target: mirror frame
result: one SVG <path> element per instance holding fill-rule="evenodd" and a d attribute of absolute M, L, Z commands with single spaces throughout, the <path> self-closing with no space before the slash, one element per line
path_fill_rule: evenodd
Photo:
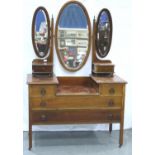
<path fill-rule="evenodd" d="M 48 13 L 46 9 L 42 6 L 41 6 L 37 8 L 34 13 L 32 23 L 32 42 L 35 53 L 39 58 L 43 58 L 47 56 L 50 45 L 50 21 Z M 35 30 L 34 32 L 35 26 L 35 22 L 36 16 L 38 12 L 38 11 L 42 10 L 43 10 L 43 11 L 45 14 L 47 22 L 48 30 L 48 36 L 47 43 L 47 47 L 45 51 L 45 55 L 41 56 L 37 53 L 39 53 L 39 51 L 36 47 L 35 40 Z"/>
<path fill-rule="evenodd" d="M 112 23 L 112 19 L 111 14 L 109 10 L 105 8 L 103 8 L 99 13 L 97 20 L 96 26 L 95 39 L 95 43 L 97 54 L 98 57 L 102 59 L 103 58 L 107 56 L 110 50 L 111 46 L 112 38 L 113 28 Z M 103 56 L 102 57 L 99 53 L 99 49 L 97 45 L 97 40 L 98 26 L 100 19 L 100 15 L 101 17 L 102 12 L 106 12 L 108 16 L 110 25 L 110 39 L 108 47 L 106 51 L 106 53 L 105 51 Z"/>
<path fill-rule="evenodd" d="M 57 55 L 59 59 L 59 61 L 63 67 L 67 70 L 71 72 L 74 72 L 80 70 L 85 64 L 88 58 L 90 52 L 91 40 L 91 26 L 90 19 L 88 13 L 86 9 L 83 5 L 83 4 L 77 1 L 70 1 L 66 3 L 61 7 L 61 8 L 58 15 L 56 22 L 55 31 L 55 44 Z M 76 4 L 80 6 L 84 12 L 87 19 L 88 29 L 89 32 L 88 37 L 88 46 L 85 58 L 84 60 L 79 67 L 75 68 L 71 68 L 66 66 L 61 58 L 60 53 L 58 46 L 58 38 L 57 40 L 58 32 L 58 25 L 60 17 L 62 13 L 66 6 L 70 5 L 68 4 Z"/>

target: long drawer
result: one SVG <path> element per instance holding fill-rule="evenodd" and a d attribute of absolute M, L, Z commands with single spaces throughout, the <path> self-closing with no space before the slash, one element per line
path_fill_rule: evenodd
<path fill-rule="evenodd" d="M 77 110 L 60 110 L 42 111 L 32 111 L 32 123 L 35 124 L 60 124 L 85 123 L 93 123 L 116 122 L 120 122 L 120 112 L 118 111 L 108 111 L 110 112 L 99 110 L 79 110 L 75 109 Z"/>
<path fill-rule="evenodd" d="M 48 98 L 30 98 L 31 107 L 34 108 L 55 108 L 53 109 L 62 108 L 88 108 L 86 107 L 93 108 L 104 108 L 102 107 L 111 108 L 121 108 L 122 106 L 122 96 L 116 96 L 112 97 L 107 96 L 101 97 L 103 96 L 91 97 L 70 97 L 60 96 L 62 97 Z"/>
<path fill-rule="evenodd" d="M 53 85 L 30 85 L 29 88 L 29 93 L 30 97 L 51 97 L 55 96 L 55 86 Z"/>

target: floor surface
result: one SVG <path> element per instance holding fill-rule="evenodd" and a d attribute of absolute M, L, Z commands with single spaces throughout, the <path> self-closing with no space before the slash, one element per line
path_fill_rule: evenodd
<path fill-rule="evenodd" d="M 111 135 L 108 131 L 73 131 L 59 132 L 61 131 L 53 132 L 33 132 L 33 137 L 32 146 L 33 144 L 31 151 L 28 150 L 28 132 L 24 132 L 23 135 L 23 155 L 132 155 L 132 130 L 130 129 L 124 131 L 124 142 L 123 146 L 119 149 L 119 131 L 112 131 Z"/>

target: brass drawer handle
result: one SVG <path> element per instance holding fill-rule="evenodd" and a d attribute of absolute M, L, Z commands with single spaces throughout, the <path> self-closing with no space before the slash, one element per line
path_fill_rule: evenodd
<path fill-rule="evenodd" d="M 108 114 L 107 117 L 108 120 L 112 120 L 113 118 L 113 114 Z"/>
<path fill-rule="evenodd" d="M 47 116 L 44 114 L 42 114 L 40 118 L 41 118 L 41 121 L 47 121 Z"/>
<path fill-rule="evenodd" d="M 109 91 L 110 94 L 115 94 L 115 89 L 114 88 L 110 88 Z"/>
<path fill-rule="evenodd" d="M 43 87 L 40 92 L 43 97 L 46 93 L 46 91 Z"/>
<path fill-rule="evenodd" d="M 46 107 L 47 103 L 45 102 L 41 102 L 40 105 L 42 107 Z"/>
<path fill-rule="evenodd" d="M 114 101 L 113 100 L 109 100 L 108 105 L 108 106 L 112 107 L 110 106 L 114 106 Z"/>

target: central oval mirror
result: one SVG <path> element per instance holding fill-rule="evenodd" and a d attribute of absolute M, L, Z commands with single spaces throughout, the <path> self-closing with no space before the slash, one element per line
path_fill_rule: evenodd
<path fill-rule="evenodd" d="M 85 63 L 88 57 L 90 49 L 90 38 L 91 33 L 90 26 L 90 20 L 87 12 L 84 6 L 80 3 L 76 1 L 72 2 L 69 2 L 64 5 L 61 9 L 58 16 L 56 23 L 56 40 L 55 38 L 56 48 L 57 54 L 60 62 L 64 68 L 70 71 L 76 71 L 80 69 Z"/>

